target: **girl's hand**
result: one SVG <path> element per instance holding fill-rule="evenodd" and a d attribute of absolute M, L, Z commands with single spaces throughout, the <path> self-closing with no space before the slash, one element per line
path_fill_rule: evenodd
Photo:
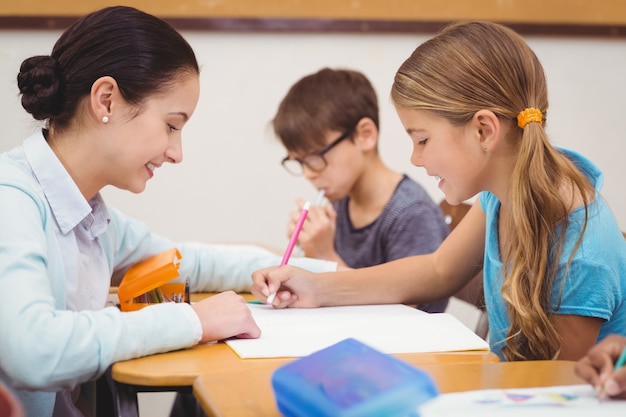
<path fill-rule="evenodd" d="M 275 297 L 272 301 L 272 305 L 277 308 L 294 307 L 318 307 L 319 304 L 317 300 L 315 286 L 316 274 L 293 266 L 285 265 L 286 266 L 268 268 L 257 271 L 252 274 L 252 278 L 253 284 L 251 290 L 252 294 L 259 300 L 266 303 L 269 296 L 275 293 Z"/>

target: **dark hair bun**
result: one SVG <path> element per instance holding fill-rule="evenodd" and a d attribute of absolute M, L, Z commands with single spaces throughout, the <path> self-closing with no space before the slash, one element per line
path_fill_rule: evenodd
<path fill-rule="evenodd" d="M 34 56 L 23 61 L 17 79 L 19 90 L 22 96 L 21 101 L 25 110 L 31 114 L 38 120 L 44 120 L 60 113 L 63 105 L 62 80 L 59 69 L 55 60 L 50 56 Z"/>

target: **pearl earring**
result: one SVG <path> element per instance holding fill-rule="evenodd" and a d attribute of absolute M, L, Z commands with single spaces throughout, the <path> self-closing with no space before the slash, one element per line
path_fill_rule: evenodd
<path fill-rule="evenodd" d="M 103 116 L 102 118 L 102 122 L 105 124 L 109 122 L 109 120 L 108 116 Z"/>

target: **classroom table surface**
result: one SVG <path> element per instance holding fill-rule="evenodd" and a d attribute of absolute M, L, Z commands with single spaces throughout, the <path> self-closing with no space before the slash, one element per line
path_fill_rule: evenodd
<path fill-rule="evenodd" d="M 112 376 L 116 386 L 116 406 L 119 412 L 132 416 L 137 415 L 136 393 L 144 391 L 190 391 L 197 377 L 226 373 L 248 373 L 256 371 L 272 371 L 278 367 L 295 359 L 290 357 L 276 358 L 242 359 L 226 344 L 221 342 L 196 345 L 191 348 L 148 356 L 115 363 L 112 367 Z M 499 358 L 492 352 L 485 350 L 473 351 L 430 353 L 410 353 L 393 355 L 415 365 L 440 364 L 481 363 L 498 362 Z M 191 294 L 192 303 L 212 294 Z M 245 294 L 244 299 L 253 300 L 252 294 Z"/>
<path fill-rule="evenodd" d="M 487 363 L 476 362 L 458 363 L 432 363 L 418 366 L 431 375 L 441 393 L 446 393 L 481 389 L 537 387 L 582 384 L 585 382 L 574 374 L 574 361 L 526 361 L 524 362 L 509 362 Z M 205 413 L 211 417 L 277 417 L 281 416 L 276 406 L 275 399 L 271 384 L 272 368 L 258 368 L 247 371 L 222 371 L 200 376 L 194 381 L 193 392 Z"/>
<path fill-rule="evenodd" d="M 226 344 L 222 342 L 197 345 L 187 349 L 143 357 L 115 363 L 112 368 L 113 379 L 117 382 L 133 385 L 158 387 L 159 386 L 191 386 L 197 376 L 224 371 L 251 370 L 265 368 L 273 369 L 295 358 L 276 358 L 242 359 Z M 499 362 L 499 357 L 490 351 L 464 351 L 462 352 L 425 353 L 411 353 L 394 355 L 416 365 L 476 362 Z M 191 294 L 191 302 L 200 300 L 212 294 Z M 251 294 L 243 294 L 244 298 L 249 301 L 254 299 Z"/>
<path fill-rule="evenodd" d="M 210 375 L 214 373 L 242 371 L 247 372 L 259 369 L 268 369 L 272 370 L 281 365 L 291 361 L 296 358 L 276 358 L 242 359 L 225 343 L 216 343 L 197 345 L 192 348 L 144 357 L 115 363 L 112 368 L 113 379 L 117 382 L 132 385 L 157 387 L 162 386 L 191 386 L 196 378 L 201 375 Z M 468 351 L 464 352 L 426 353 L 410 353 L 393 355 L 415 365 L 436 364 L 481 363 L 499 361 L 498 357 L 490 351 Z"/>

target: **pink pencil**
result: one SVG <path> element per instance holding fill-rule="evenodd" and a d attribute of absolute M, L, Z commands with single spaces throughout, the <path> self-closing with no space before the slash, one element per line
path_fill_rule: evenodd
<path fill-rule="evenodd" d="M 297 241 L 302 228 L 308 214 L 311 203 L 307 201 L 303 207 L 295 228 L 292 234 L 283 256 L 280 266 L 286 265 L 290 258 Z M 266 304 L 271 305 L 277 293 L 271 293 L 266 300 Z"/>

